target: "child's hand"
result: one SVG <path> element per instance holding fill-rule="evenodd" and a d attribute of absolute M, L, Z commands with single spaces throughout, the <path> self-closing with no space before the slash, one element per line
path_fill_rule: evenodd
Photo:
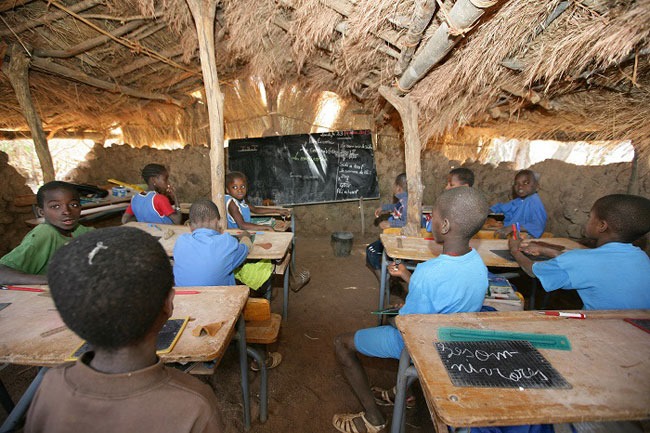
<path fill-rule="evenodd" d="M 523 240 L 519 239 L 515 239 L 511 236 L 508 240 L 508 246 L 510 251 L 514 256 L 515 252 L 518 252 L 522 250 L 522 249 L 521 245 Z"/>
<path fill-rule="evenodd" d="M 497 237 L 501 239 L 506 239 L 512 232 L 512 226 L 505 226 L 495 232 Z"/>
<path fill-rule="evenodd" d="M 379 224 L 379 228 L 383 229 L 390 228 L 390 223 L 387 221 L 381 221 Z"/>
<path fill-rule="evenodd" d="M 394 262 L 390 262 L 392 263 L 389 263 L 387 268 L 390 275 L 395 277 L 399 277 L 405 280 L 405 276 L 410 276 L 410 272 L 407 269 L 404 264 L 400 263 L 401 264 L 397 264 Z"/>
<path fill-rule="evenodd" d="M 374 213 L 375 217 L 376 218 L 380 216 L 382 212 L 382 209 L 381 208 L 377 208 Z"/>
<path fill-rule="evenodd" d="M 290 215 L 291 213 L 289 209 L 279 209 L 278 212 L 281 216 L 286 217 Z"/>

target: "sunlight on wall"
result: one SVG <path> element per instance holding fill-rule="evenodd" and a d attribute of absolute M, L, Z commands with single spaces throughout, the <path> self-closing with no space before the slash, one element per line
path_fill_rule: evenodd
<path fill-rule="evenodd" d="M 314 121 L 314 125 L 311 132 L 314 133 L 331 131 L 337 120 L 343 107 L 343 101 L 336 93 L 325 91 L 322 94 L 318 104 L 318 108 Z"/>
<path fill-rule="evenodd" d="M 523 169 L 547 159 L 559 160 L 578 165 L 593 166 L 632 161 L 634 156 L 634 149 L 630 140 L 618 142 L 611 141 L 577 142 L 563 142 L 548 140 L 521 140 L 499 137 L 492 139 L 490 143 L 485 145 L 479 161 L 483 163 L 491 163 L 497 165 L 501 162 L 515 162 L 515 169 Z"/>
<path fill-rule="evenodd" d="M 26 183 L 35 193 L 43 181 L 41 167 L 35 151 L 33 141 L 29 139 L 6 141 L 0 139 L 0 150 L 8 154 L 9 158 L 9 164 L 13 166 L 22 176 L 26 178 Z M 80 163 L 84 161 L 87 154 L 95 144 L 92 140 L 60 139 L 50 139 L 48 142 L 54 165 L 56 175 L 56 179 L 60 180 L 66 176 L 68 172 L 77 167 Z"/>

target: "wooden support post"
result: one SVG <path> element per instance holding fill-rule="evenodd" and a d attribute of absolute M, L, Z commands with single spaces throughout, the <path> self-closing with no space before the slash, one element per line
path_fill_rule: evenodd
<path fill-rule="evenodd" d="M 405 158 L 408 187 L 408 199 L 407 222 L 406 226 L 402 230 L 402 234 L 408 236 L 420 237 L 422 199 L 424 186 L 421 181 L 421 143 L 418 131 L 418 121 L 419 109 L 416 103 L 408 95 L 400 97 L 390 88 L 382 85 L 379 89 L 380 94 L 395 108 L 400 115 L 404 127 L 405 147 Z"/>
<path fill-rule="evenodd" d="M 34 106 L 29 85 L 29 65 L 30 61 L 21 46 L 12 45 L 10 55 L 10 60 L 3 62 L 1 69 L 8 78 L 16 94 L 17 99 L 26 120 L 30 128 L 35 150 L 40 163 L 44 182 L 54 181 L 55 177 L 55 172 L 52 159 L 39 114 Z"/>
<path fill-rule="evenodd" d="M 224 96 L 220 91 L 216 65 L 214 33 L 214 24 L 217 4 L 217 0 L 186 0 L 194 19 L 197 31 L 202 72 L 208 110 L 210 129 L 210 154 L 211 197 L 217 206 L 221 216 L 220 227 L 225 229 L 227 224 L 226 211 L 224 197 L 225 163 L 223 142 L 224 138 L 223 108 Z"/>

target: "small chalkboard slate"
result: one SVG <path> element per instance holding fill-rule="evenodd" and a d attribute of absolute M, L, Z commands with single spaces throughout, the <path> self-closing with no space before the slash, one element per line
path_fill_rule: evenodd
<path fill-rule="evenodd" d="M 12 304 L 10 303 L 0 303 L 0 311 L 9 306 L 10 305 Z"/>
<path fill-rule="evenodd" d="M 626 318 L 623 320 L 645 331 L 646 332 L 650 333 L 650 319 L 640 319 Z"/>
<path fill-rule="evenodd" d="M 229 140 L 228 149 L 228 171 L 241 171 L 248 177 L 248 191 L 247 200 L 254 205 L 261 205 L 265 200 L 270 200 L 277 205 L 288 205 L 347 201 L 351 200 L 379 198 L 379 190 L 371 134 L 369 130 L 357 130 L 307 134 Z"/>
<path fill-rule="evenodd" d="M 189 316 L 184 318 L 170 319 L 169 318 L 159 333 L 156 343 L 156 354 L 162 354 L 171 352 L 182 333 L 189 320 Z M 91 349 L 90 344 L 84 341 L 73 353 L 68 359 L 70 361 L 78 359 L 82 354 Z"/>
<path fill-rule="evenodd" d="M 514 262 L 516 261 L 510 252 L 510 250 L 489 250 L 493 253 L 506 260 Z M 535 255 L 523 254 L 528 258 L 533 261 L 543 261 L 550 260 L 552 257 L 541 255 Z"/>
<path fill-rule="evenodd" d="M 528 341 L 502 341 L 448 342 L 435 342 L 436 348 L 453 384 L 460 387 L 517 388 L 571 388 L 571 386 Z"/>

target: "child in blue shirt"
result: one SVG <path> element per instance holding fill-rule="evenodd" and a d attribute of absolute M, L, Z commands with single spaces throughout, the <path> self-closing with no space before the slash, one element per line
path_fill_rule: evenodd
<path fill-rule="evenodd" d="M 393 188 L 395 202 L 391 204 L 385 204 L 375 210 L 375 217 L 377 218 L 382 215 L 389 214 L 388 220 L 379 222 L 379 228 L 384 229 L 391 227 L 403 227 L 406 223 L 408 194 L 407 193 L 407 182 L 406 173 L 401 173 L 396 177 Z M 381 259 L 384 248 L 380 240 L 378 239 L 366 247 L 366 264 L 375 272 L 381 268 Z"/>
<path fill-rule="evenodd" d="M 403 307 L 399 310 L 399 314 L 431 314 L 480 311 L 488 285 L 487 270 L 478 253 L 469 246 L 469 240 L 482 227 L 488 212 L 488 205 L 482 194 L 473 188 L 456 188 L 444 192 L 435 203 L 432 214 L 432 233 L 435 240 L 443 245 L 442 255 L 418 265 L 412 275 L 403 264 L 390 263 L 389 271 L 392 276 L 400 277 L 408 283 L 408 293 Z M 377 405 L 384 396 L 376 397 L 369 386 L 364 369 L 358 357 L 357 352 L 367 356 L 399 359 L 404 343 L 400 333 L 395 327 L 388 325 L 341 335 L 335 339 L 336 356 L 343 368 L 346 379 L 366 411 L 356 414 L 336 414 L 333 419 L 334 428 L 342 432 L 364 431 L 377 432 L 385 427 L 386 421 Z"/>
<path fill-rule="evenodd" d="M 165 166 L 158 164 L 147 164 L 142 171 L 142 176 L 145 182 L 148 186 L 148 190 L 135 195 L 132 199 L 130 204 L 123 215 L 122 220 L 123 224 L 135 220 L 143 222 L 162 224 L 181 224 L 182 220 L 182 215 L 175 194 L 174 189 L 169 182 L 169 173 Z"/>
<path fill-rule="evenodd" d="M 244 231 L 239 241 L 228 233 L 219 233 L 218 226 L 220 218 L 217 206 L 211 200 L 198 200 L 193 203 L 190 209 L 189 219 L 192 232 L 181 235 L 176 242 L 174 248 L 174 264 L 173 269 L 176 286 L 220 286 L 235 285 L 234 271 L 244 262 L 252 245 L 249 232 Z"/>
<path fill-rule="evenodd" d="M 558 289 L 576 289 L 584 304 L 584 309 L 650 309 L 650 259 L 645 252 L 630 243 L 650 232 L 650 200 L 639 196 L 623 194 L 613 194 L 598 199 L 591 209 L 585 231 L 588 238 L 596 240 L 596 249 L 578 249 L 562 252 L 530 242 L 510 239 L 509 244 L 512 255 L 528 274 L 538 278 L 546 291 L 552 291 Z M 546 255 L 554 258 L 547 261 L 533 263 L 523 252 L 534 255 Z"/>
<path fill-rule="evenodd" d="M 521 170 L 516 174 L 513 186 L 516 198 L 510 202 L 494 204 L 490 209 L 491 213 L 503 213 L 505 217 L 503 224 L 505 226 L 497 231 L 500 238 L 505 238 L 512 233 L 512 224 L 519 223 L 519 229 L 522 231 L 527 231 L 531 237 L 538 238 L 543 234 L 546 225 L 547 215 L 543 204 L 537 192 L 538 186 L 538 181 L 534 172 L 530 170 Z"/>
<path fill-rule="evenodd" d="M 288 209 L 268 209 L 261 207 L 257 207 L 247 203 L 246 199 L 248 188 L 247 179 L 244 173 L 238 172 L 231 172 L 226 175 L 225 184 L 227 193 L 225 197 L 227 217 L 227 226 L 229 229 L 238 228 L 249 230 L 273 231 L 273 227 L 266 225 L 262 225 L 251 223 L 251 212 L 257 214 L 271 214 L 279 213 L 287 217 L 290 213 Z"/>

